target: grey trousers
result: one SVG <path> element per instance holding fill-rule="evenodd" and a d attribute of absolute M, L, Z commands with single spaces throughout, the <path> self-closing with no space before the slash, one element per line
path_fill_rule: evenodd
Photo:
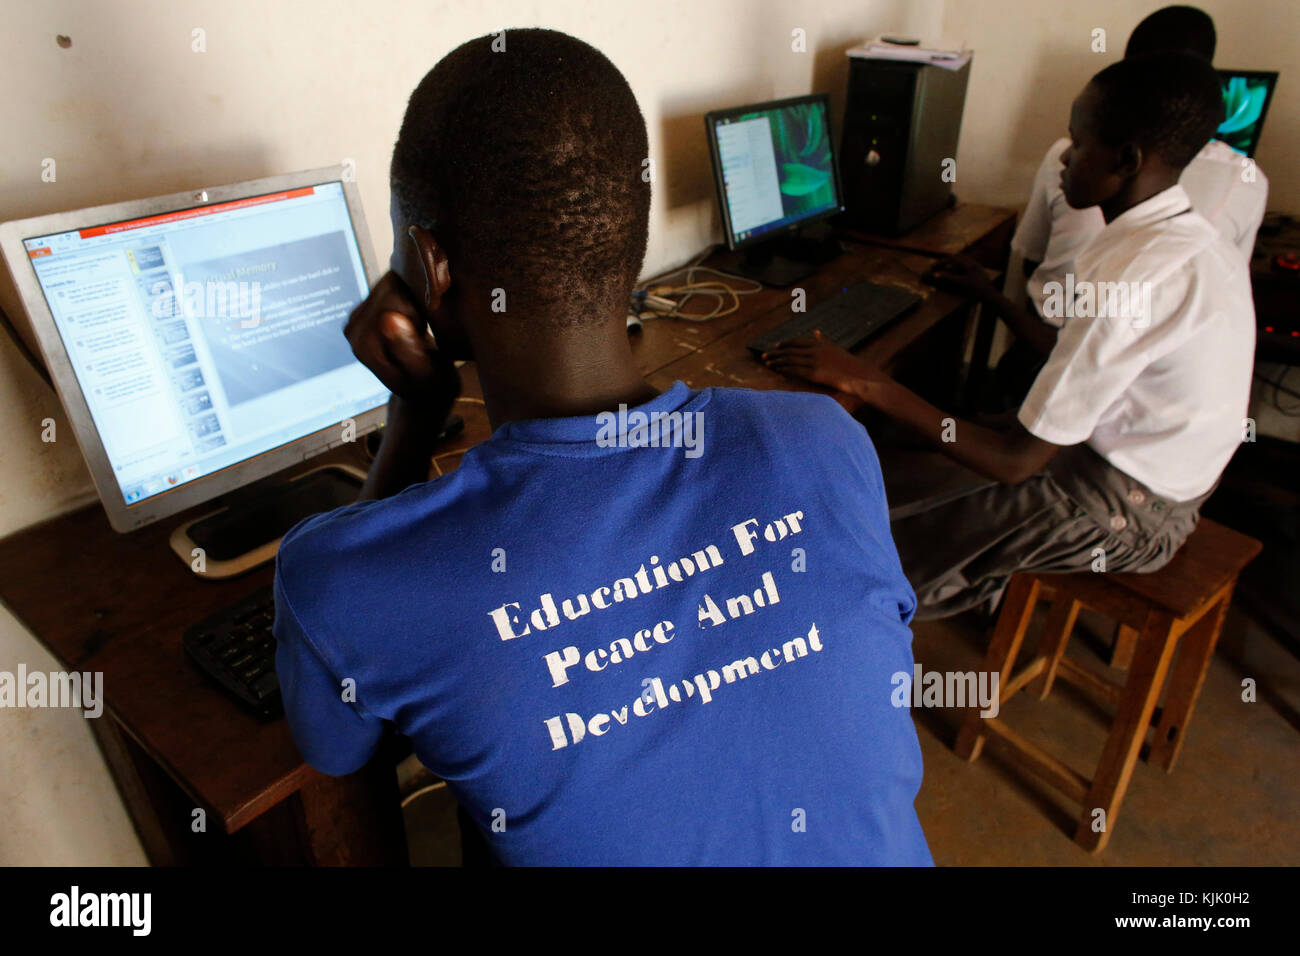
<path fill-rule="evenodd" d="M 918 597 L 917 620 L 945 617 L 985 604 L 993 608 L 1012 574 L 1023 571 L 1066 572 L 1089 570 L 1151 572 L 1166 564 L 1196 526 L 1200 507 L 1210 492 L 1188 502 L 1170 502 L 1112 465 L 1085 444 L 1062 449 L 1043 472 L 1014 487 L 975 477 L 967 487 L 948 491 L 891 509 L 891 526 L 904 570 Z"/>

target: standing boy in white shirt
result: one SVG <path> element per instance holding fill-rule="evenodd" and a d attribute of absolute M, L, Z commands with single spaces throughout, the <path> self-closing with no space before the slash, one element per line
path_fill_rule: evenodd
<path fill-rule="evenodd" d="M 1061 330 L 1037 323 L 1051 353 L 1010 430 L 999 431 L 950 417 L 862 360 L 818 337 L 785 344 L 765 356 L 771 367 L 846 391 L 930 437 L 945 454 L 990 480 L 983 485 L 894 509 L 890 517 L 903 566 L 919 598 L 918 619 L 946 616 L 997 598 L 1011 575 L 1020 571 L 1067 572 L 1093 567 L 1100 552 L 1109 571 L 1153 571 L 1166 564 L 1194 528 L 1199 510 L 1241 439 L 1253 365 L 1254 314 L 1246 262 L 1209 222 L 1195 211 L 1177 180 L 1223 117 L 1217 75 L 1205 60 L 1185 54 L 1158 54 L 1123 60 L 1098 73 L 1075 101 L 1061 182 L 1072 208 L 1099 207 L 1107 225 L 1078 258 L 1069 318 Z M 983 273 L 972 269 L 961 281 L 978 282 Z"/>

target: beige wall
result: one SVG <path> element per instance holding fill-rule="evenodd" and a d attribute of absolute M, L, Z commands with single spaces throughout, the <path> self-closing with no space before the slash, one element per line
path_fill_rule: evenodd
<path fill-rule="evenodd" d="M 946 0 L 943 16 L 944 33 L 976 50 L 958 153 L 957 192 L 964 198 L 1020 206 L 1027 199 L 1028 185 L 1050 142 L 1066 133 L 1071 102 L 1093 74 L 1121 57 L 1131 29 L 1149 13 L 1169 4 L 1160 0 L 1093 0 L 1081 4 L 1054 0 Z M 1215 66 L 1277 71 L 1281 74 L 1256 158 L 1271 181 L 1269 209 L 1300 213 L 1300 179 L 1294 157 L 1300 149 L 1300 4 L 1293 0 L 1193 0 L 1215 18 L 1218 38 Z M 1106 30 L 1107 53 L 1091 52 L 1093 29 Z"/>
<path fill-rule="evenodd" d="M 0 79 L 12 93 L 1 101 L 0 221 L 354 160 L 377 255 L 385 262 L 391 249 L 386 166 L 410 89 L 441 56 L 464 40 L 506 26 L 545 25 L 572 33 L 600 47 L 625 72 L 643 107 L 659 178 L 647 270 L 684 261 L 716 235 L 718 220 L 703 137 L 702 113 L 710 108 L 828 88 L 842 101 L 845 49 L 867 36 L 889 30 L 934 33 L 942 0 L 832 0 L 806 5 L 774 0 L 662 0 L 658 2 L 387 2 L 364 9 L 340 0 L 233 0 L 221 3 L 125 0 L 103 3 L 54 1 L 11 6 L 0 46 Z M 6 342 L 0 346 L 0 422 L 8 439 L 0 453 L 0 535 L 94 498 L 71 435 L 52 445 L 41 444 L 39 422 L 47 415 L 64 422 L 57 405 Z M 18 311 L 6 276 L 0 279 L 0 302 L 11 315 Z M 58 162 L 56 183 L 40 182 L 41 161 L 50 156 Z M 806 30 L 808 53 L 791 52 L 791 30 Z M 205 30 L 206 53 L 191 52 L 193 29 Z M 69 50 L 55 45 L 59 32 L 73 38 Z"/>
<path fill-rule="evenodd" d="M 680 263 L 719 235 L 701 116 L 706 109 L 817 90 L 830 91 L 837 111 L 842 108 L 845 49 L 870 35 L 890 31 L 966 40 L 977 52 L 958 157 L 958 194 L 965 199 L 1020 204 L 1043 149 L 1062 130 L 1069 101 L 1089 75 L 1118 55 L 1133 23 L 1158 3 L 1046 0 L 705 0 L 518 2 L 393 2 L 364 6 L 335 0 L 232 0 L 220 4 L 172 0 L 9 4 L 0 45 L 0 130 L 0 221 L 353 160 L 379 260 L 388 258 L 386 165 L 409 91 L 433 63 L 462 40 L 503 27 L 541 25 L 569 31 L 603 49 L 628 77 L 645 112 L 657 174 L 647 272 Z M 23 824 L 0 841 L 0 862 L 136 862 L 141 858 L 83 724 L 66 712 L 0 713 L 0 813 Z M 0 348 L 0 536 L 94 499 L 89 479 L 57 402 L 4 339 Z M 1273 183 L 1274 207 L 1300 211 L 1300 187 L 1288 158 L 1300 145 L 1300 73 L 1286 72 L 1297 59 L 1300 7 L 1291 0 L 1205 0 L 1220 23 L 1220 63 L 1284 70 L 1259 157 Z M 0 609 L 0 668 L 51 666 L 21 625 Z M 1112 53 L 1090 54 L 1090 30 L 1107 28 Z M 8 279 L 0 279 L 0 302 L 11 315 L 18 312 Z M 40 442 L 41 419 L 58 421 L 58 442 Z M 57 160 L 57 182 L 40 182 L 41 161 Z M 791 30 L 806 30 L 808 52 L 791 52 Z M 206 53 L 190 49 L 195 28 L 205 31 Z M 69 50 L 55 45 L 60 32 L 73 38 Z"/>

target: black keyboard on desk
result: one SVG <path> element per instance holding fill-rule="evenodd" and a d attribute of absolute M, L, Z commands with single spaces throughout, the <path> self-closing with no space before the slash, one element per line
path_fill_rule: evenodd
<path fill-rule="evenodd" d="M 785 341 L 810 335 L 819 328 L 825 337 L 847 349 L 852 349 L 909 311 L 922 300 L 922 296 L 901 287 L 862 282 L 849 287 L 806 312 L 795 314 L 793 318 L 746 344 L 748 348 L 757 355 Z"/>
<path fill-rule="evenodd" d="M 244 706 L 265 719 L 277 718 L 283 712 L 275 666 L 275 642 L 272 632 L 274 617 L 273 589 L 266 587 L 227 607 L 189 629 L 183 637 L 183 647 L 198 666 Z"/>

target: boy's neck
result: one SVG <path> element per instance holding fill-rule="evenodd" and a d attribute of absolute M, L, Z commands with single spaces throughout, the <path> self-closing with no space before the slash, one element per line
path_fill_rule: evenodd
<path fill-rule="evenodd" d="M 595 415 L 602 411 L 616 411 L 621 403 L 629 407 L 643 404 L 660 393 L 642 377 L 631 351 L 625 326 L 620 316 L 618 320 L 575 329 L 559 329 L 535 336 L 490 335 L 472 343 L 487 412 L 494 431 L 505 423 L 524 420 Z"/>
<path fill-rule="evenodd" d="M 1145 168 L 1142 172 L 1135 176 L 1111 199 L 1100 204 L 1105 223 L 1109 223 L 1122 214 L 1137 205 L 1178 184 L 1182 170 L 1170 168 L 1162 165 L 1158 168 Z"/>

